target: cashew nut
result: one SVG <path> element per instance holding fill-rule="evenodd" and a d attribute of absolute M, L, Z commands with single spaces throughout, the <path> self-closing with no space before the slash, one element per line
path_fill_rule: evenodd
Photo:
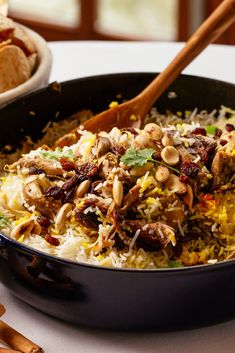
<path fill-rule="evenodd" d="M 123 186 L 121 182 L 116 178 L 114 179 L 113 188 L 113 197 L 115 204 L 119 207 L 121 206 L 123 198 Z"/>
<path fill-rule="evenodd" d="M 67 203 L 63 205 L 58 212 L 55 218 L 55 228 L 59 231 L 60 231 L 64 228 L 66 220 L 66 219 L 68 216 L 68 215 L 72 209 L 72 205 L 69 203 Z"/>

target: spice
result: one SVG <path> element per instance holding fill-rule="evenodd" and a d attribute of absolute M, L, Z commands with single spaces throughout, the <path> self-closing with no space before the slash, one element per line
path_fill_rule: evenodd
<path fill-rule="evenodd" d="M 1 303 L 0 306 L 0 318 L 5 312 L 5 308 Z"/>
<path fill-rule="evenodd" d="M 39 346 L 28 339 L 11 327 L 2 321 L 0 319 L 0 338 L 5 344 L 9 345 L 12 349 L 17 351 L 17 350 L 24 353 L 43 353 L 43 349 L 39 347 Z"/>

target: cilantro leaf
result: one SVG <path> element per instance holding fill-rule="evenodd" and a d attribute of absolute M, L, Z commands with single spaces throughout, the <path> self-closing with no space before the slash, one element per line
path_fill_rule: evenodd
<path fill-rule="evenodd" d="M 180 262 L 174 260 L 170 260 L 169 263 L 169 268 L 176 268 L 183 267 L 183 264 Z"/>
<path fill-rule="evenodd" d="M 63 151 L 63 149 L 59 147 L 54 150 L 40 150 L 39 153 L 44 157 L 49 159 L 60 160 L 60 158 L 64 157 L 70 159 L 72 159 L 74 156 L 73 151 L 70 149 Z"/>
<path fill-rule="evenodd" d="M 132 147 L 131 146 L 121 158 L 121 162 L 130 167 L 140 167 L 144 165 L 150 160 L 152 160 L 152 156 L 155 151 L 153 149 L 149 148 L 138 150 L 136 148 Z"/>
<path fill-rule="evenodd" d="M 178 174 L 179 174 L 179 171 L 175 168 L 164 163 L 156 160 L 152 158 L 153 153 L 155 153 L 155 149 L 147 148 L 139 150 L 131 146 L 121 158 L 120 161 L 124 164 L 129 167 L 141 167 L 145 165 L 146 163 L 150 161 L 157 164 L 165 166 Z"/>
<path fill-rule="evenodd" d="M 5 227 L 9 225 L 9 219 L 5 216 L 2 214 L 0 214 L 0 229 Z"/>
<path fill-rule="evenodd" d="M 210 125 L 206 127 L 206 132 L 211 135 L 215 135 L 217 128 L 216 126 Z"/>

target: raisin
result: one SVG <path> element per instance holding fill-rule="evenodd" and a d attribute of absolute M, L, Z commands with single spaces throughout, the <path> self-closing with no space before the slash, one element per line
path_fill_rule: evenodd
<path fill-rule="evenodd" d="M 215 136 L 218 137 L 220 137 L 222 134 L 222 130 L 218 128 L 216 128 Z"/>
<path fill-rule="evenodd" d="M 56 238 L 48 234 L 46 235 L 45 235 L 44 239 L 50 244 L 54 246 L 56 246 L 60 245 L 60 243 L 59 239 Z"/>
<path fill-rule="evenodd" d="M 220 145 L 224 146 L 229 142 L 223 139 L 221 140 L 220 141 Z"/>
<path fill-rule="evenodd" d="M 60 159 L 60 161 L 62 168 L 66 171 L 70 171 L 75 170 L 75 166 L 74 162 L 70 161 L 66 158 L 65 159 L 64 157 Z"/>
<path fill-rule="evenodd" d="M 74 176 L 73 176 L 67 181 L 63 184 L 62 189 L 62 190 L 67 191 L 71 190 L 71 189 L 76 187 L 81 181 L 82 181 L 84 180 L 80 180 L 79 176 L 75 174 Z"/>
<path fill-rule="evenodd" d="M 197 164 L 193 162 L 188 162 L 186 161 L 182 163 L 181 168 L 181 173 L 190 178 L 195 178 L 199 172 L 200 170 L 200 169 Z"/>
<path fill-rule="evenodd" d="M 75 216 L 76 220 L 78 220 L 84 227 L 93 229 L 98 230 L 99 224 L 97 217 L 95 213 L 90 213 L 84 214 L 83 210 L 75 209 Z"/>
<path fill-rule="evenodd" d="M 58 186 L 51 186 L 53 187 L 49 187 L 45 192 L 45 196 L 47 197 L 51 197 L 55 199 L 56 200 L 60 200 L 64 194 L 63 190 Z"/>
<path fill-rule="evenodd" d="M 87 163 L 81 166 L 77 167 L 76 168 L 76 172 L 81 178 L 82 176 L 85 177 L 86 175 L 86 178 L 96 176 L 94 175 L 98 174 L 98 166 L 92 163 Z"/>
<path fill-rule="evenodd" d="M 189 177 L 185 175 L 180 175 L 179 180 L 181 181 L 179 182 L 185 183 L 185 184 L 189 182 Z"/>
<path fill-rule="evenodd" d="M 232 124 L 227 123 L 225 126 L 225 129 L 229 132 L 233 131 L 234 129 L 235 131 L 235 126 Z"/>
<path fill-rule="evenodd" d="M 194 135 L 199 135 L 206 136 L 207 134 L 205 129 L 200 127 L 196 128 L 192 131 L 193 136 Z"/>
<path fill-rule="evenodd" d="M 44 172 L 44 170 L 43 169 L 32 166 L 29 168 L 29 175 L 36 175 L 43 174 Z"/>
<path fill-rule="evenodd" d="M 124 132 L 129 132 L 135 136 L 139 135 L 138 134 L 138 133 L 134 128 L 128 127 L 130 128 L 126 127 L 128 128 L 122 128 L 121 131 Z"/>
<path fill-rule="evenodd" d="M 49 218 L 48 218 L 44 216 L 41 216 L 37 217 L 37 222 L 41 225 L 39 226 L 45 227 L 49 227 L 51 223 L 50 222 Z"/>
<path fill-rule="evenodd" d="M 75 191 L 75 188 L 70 189 L 69 191 L 65 192 L 65 193 L 62 198 L 62 202 L 64 203 L 68 203 L 71 202 L 72 198 L 73 199 Z"/>

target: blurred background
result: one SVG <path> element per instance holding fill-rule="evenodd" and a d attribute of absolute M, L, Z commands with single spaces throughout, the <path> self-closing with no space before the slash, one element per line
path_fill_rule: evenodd
<path fill-rule="evenodd" d="M 47 40 L 147 40 L 170 41 L 185 41 L 189 36 L 199 25 L 219 4 L 222 0 L 42 0 L 38 1 L 32 0 L 8 0 L 9 16 L 17 21 L 30 27 L 39 33 Z M 232 26 L 216 43 L 229 44 L 235 44 L 235 26 Z M 0 3 L 6 1 L 0 0 Z"/>

